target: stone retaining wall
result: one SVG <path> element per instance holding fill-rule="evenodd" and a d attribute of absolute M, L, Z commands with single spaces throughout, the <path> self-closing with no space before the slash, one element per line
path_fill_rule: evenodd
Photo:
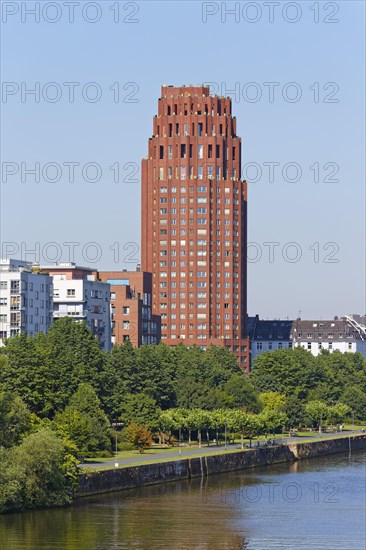
<path fill-rule="evenodd" d="M 189 479 L 193 477 L 201 477 L 224 472 L 297 460 L 322 456 L 351 450 L 366 449 L 366 434 L 363 435 L 303 443 L 297 443 L 239 451 L 235 453 L 221 454 L 202 457 L 185 458 L 181 460 L 108 470 L 87 473 L 80 476 L 80 485 L 75 496 L 79 497 L 137 487 L 182 479 Z"/>

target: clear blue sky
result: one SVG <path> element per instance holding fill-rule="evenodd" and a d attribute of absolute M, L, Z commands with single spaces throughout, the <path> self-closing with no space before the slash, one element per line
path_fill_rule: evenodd
<path fill-rule="evenodd" d="M 140 242 L 140 172 L 135 183 L 122 181 L 146 153 L 161 84 L 217 83 L 220 95 L 232 95 L 238 130 L 243 142 L 242 156 L 248 180 L 255 179 L 258 164 L 263 173 L 257 182 L 249 181 L 249 227 L 250 259 L 248 276 L 249 313 L 269 317 L 296 317 L 300 309 L 302 318 L 323 317 L 365 311 L 365 251 L 364 28 L 365 2 L 298 2 L 293 6 L 274 6 L 274 21 L 269 23 L 269 7 L 262 2 L 240 2 L 239 20 L 220 12 L 221 2 L 206 4 L 206 9 L 201 2 L 119 2 L 119 23 L 115 23 L 117 2 L 107 0 L 85 8 L 86 1 L 75 7 L 74 22 L 70 23 L 69 8 L 63 2 L 42 12 L 47 2 L 40 2 L 40 22 L 21 10 L 23 2 L 3 2 L 2 47 L 2 80 L 8 83 L 2 105 L 2 162 L 14 162 L 20 172 L 2 179 L 2 207 L 1 240 L 31 249 L 39 242 L 41 264 L 57 252 L 48 242 L 58 243 L 61 262 L 69 260 L 67 242 L 76 242 L 74 261 L 104 269 L 134 268 L 134 264 L 123 260 L 141 256 L 130 243 Z M 58 182 L 51 183 L 41 176 L 38 184 L 29 173 L 21 182 L 21 162 L 29 167 L 38 161 L 42 169 L 48 163 L 57 163 L 63 170 Z M 88 163 L 97 163 L 103 172 L 99 181 L 92 183 L 82 176 L 81 167 Z M 31 95 L 21 99 L 21 83 L 29 89 L 40 83 L 40 101 L 36 103 Z M 287 163 L 296 163 L 303 170 L 298 182 L 285 181 L 297 176 L 290 165 L 284 179 L 281 172 Z M 103 94 L 95 104 L 83 98 L 81 90 L 90 81 L 98 84 L 83 89 L 90 100 L 97 89 Z M 86 260 L 97 252 L 91 245 L 82 253 L 83 245 L 98 242 L 100 259 L 95 263 Z M 78 162 L 74 182 L 70 182 L 66 162 Z M 74 103 L 69 102 L 66 82 L 76 82 Z M 120 181 L 115 184 L 110 166 L 120 164 Z M 275 162 L 274 182 L 268 180 L 268 163 Z M 269 100 L 269 82 L 275 82 L 273 102 Z M 273 262 L 269 258 L 269 242 L 275 243 Z M 203 10 L 218 12 L 201 21 Z M 51 179 L 57 173 L 51 167 L 45 177 Z M 288 261 L 301 251 L 301 259 L 295 263 Z M 120 102 L 113 100 L 119 82 Z M 60 100 L 53 103 L 49 100 L 61 91 Z M 295 103 L 289 100 L 301 92 L 301 99 Z M 36 2 L 26 2 L 26 8 L 32 8 Z M 95 177 L 91 167 L 86 178 Z M 227 10 L 236 3 L 226 2 Z M 85 21 L 100 17 L 96 23 Z M 119 247 L 119 259 L 113 256 Z M 340 170 L 331 177 L 335 166 Z M 319 165 L 319 182 L 315 181 Z M 258 102 L 251 101 L 258 93 Z"/>

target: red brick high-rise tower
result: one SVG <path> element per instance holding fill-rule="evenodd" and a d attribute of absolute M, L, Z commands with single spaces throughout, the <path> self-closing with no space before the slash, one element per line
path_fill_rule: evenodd
<path fill-rule="evenodd" d="M 247 305 L 247 271 L 246 267 L 247 247 L 247 183 L 241 180 L 241 140 L 236 134 L 236 119 L 232 115 L 230 98 L 211 96 L 208 87 L 163 86 L 153 124 L 153 137 L 149 138 L 148 155 L 142 162 L 142 270 L 153 273 L 153 312 L 162 315 L 162 341 L 169 345 L 177 345 L 180 341 L 187 345 L 206 347 L 211 344 L 226 345 L 238 358 L 239 364 L 248 371 L 249 353 L 246 325 Z"/>

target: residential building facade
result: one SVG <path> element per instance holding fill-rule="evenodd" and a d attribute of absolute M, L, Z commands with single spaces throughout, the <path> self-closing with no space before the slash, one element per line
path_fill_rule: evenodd
<path fill-rule="evenodd" d="M 72 318 L 77 321 L 85 321 L 93 332 L 100 345 L 101 348 L 107 351 L 111 349 L 111 328 L 110 305 L 110 289 L 109 285 L 98 280 L 95 272 L 88 268 L 76 266 L 76 263 L 61 263 L 61 264 L 49 266 L 42 266 L 42 271 L 47 273 L 52 277 L 53 283 L 53 318 L 56 319 L 67 316 Z"/>
<path fill-rule="evenodd" d="M 35 335 L 41 332 L 46 333 L 51 325 L 53 308 L 52 301 L 52 277 L 32 271 L 32 263 L 13 259 L 0 259 L 0 347 L 6 338 L 23 333 L 27 336 Z"/>
<path fill-rule="evenodd" d="M 180 342 L 205 348 L 211 344 L 226 345 L 237 357 L 240 365 L 248 371 L 249 365 L 249 349 L 246 324 L 247 298 L 246 292 L 247 284 L 246 252 L 247 246 L 247 183 L 241 180 L 241 140 L 236 133 L 236 119 L 232 115 L 231 99 L 210 95 L 208 87 L 163 86 L 158 104 L 158 112 L 153 121 L 153 135 L 148 142 L 148 157 L 142 161 L 142 269 L 152 273 L 152 313 L 162 315 L 161 338 L 167 344 L 173 346 Z"/>
<path fill-rule="evenodd" d="M 119 344 L 128 339 L 129 339 L 134 347 L 139 347 L 144 344 L 156 344 L 160 342 L 161 330 L 161 316 L 152 314 L 152 273 L 142 272 L 139 265 L 135 271 L 108 271 L 98 272 L 98 278 L 110 285 L 111 293 L 112 344 Z"/>
<path fill-rule="evenodd" d="M 348 352 L 359 352 L 366 358 L 366 327 L 358 322 L 353 316 L 346 316 L 329 320 L 260 320 L 258 316 L 248 318 L 248 327 L 250 342 L 251 365 L 253 365 L 256 358 L 264 352 L 297 347 L 301 347 L 309 351 L 316 357 L 323 350 L 333 351 L 337 350 L 343 353 Z"/>
<path fill-rule="evenodd" d="M 287 349 L 293 347 L 292 330 L 293 321 L 289 320 L 260 320 L 258 314 L 254 317 L 248 317 L 248 332 L 250 340 L 250 361 L 251 366 L 256 357 L 266 351 L 273 351 L 277 349 Z"/>
<path fill-rule="evenodd" d="M 324 349 L 331 351 L 337 350 L 343 353 L 348 352 L 359 352 L 366 357 L 366 330 L 348 315 L 340 319 L 326 320 L 297 320 L 293 322 L 293 334 L 292 332 L 294 346 L 300 346 L 310 351 L 313 355 L 317 356 Z"/>

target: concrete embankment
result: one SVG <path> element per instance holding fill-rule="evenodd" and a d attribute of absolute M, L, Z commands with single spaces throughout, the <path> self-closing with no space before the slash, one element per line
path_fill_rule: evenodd
<path fill-rule="evenodd" d="M 297 443 L 252 449 L 232 453 L 182 459 L 181 460 L 128 467 L 111 470 L 89 472 L 80 476 L 80 485 L 75 496 L 79 497 L 160 483 L 169 481 L 173 481 L 195 477 L 202 477 L 224 472 L 285 462 L 291 462 L 307 458 L 313 458 L 338 453 L 362 449 L 366 449 L 366 434 L 327 440 L 320 440 L 312 442 Z"/>

